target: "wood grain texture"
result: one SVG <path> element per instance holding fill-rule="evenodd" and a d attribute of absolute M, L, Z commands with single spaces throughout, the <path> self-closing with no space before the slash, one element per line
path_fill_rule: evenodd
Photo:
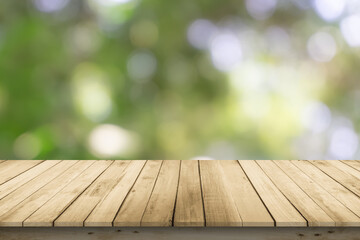
<path fill-rule="evenodd" d="M 151 194 L 160 170 L 160 168 L 163 162 L 162 160 L 148 160 L 144 168 L 140 174 L 135 184 L 129 193 L 119 211 L 113 223 L 114 226 L 140 226 L 142 217 L 144 213 Z"/>
<path fill-rule="evenodd" d="M 55 226 L 83 226 L 85 220 L 89 215 L 95 207 L 101 200 L 105 196 L 110 193 L 110 192 L 123 176 L 123 173 L 127 167 L 130 163 L 130 161 L 123 160 L 114 162 L 107 170 L 86 189 L 62 214 L 54 223 Z"/>
<path fill-rule="evenodd" d="M 242 167 L 258 193 L 270 212 L 276 223 L 276 226 L 287 226 L 285 227 L 296 226 L 298 227 L 303 226 L 307 226 L 307 222 L 297 210 L 293 206 L 289 201 L 281 192 L 262 170 L 258 164 L 254 161 L 244 160 L 239 160 Z"/>
<path fill-rule="evenodd" d="M 276 164 L 285 172 L 290 176 L 293 181 L 297 183 L 297 185 L 323 209 L 326 214 L 332 218 L 335 222 L 336 226 L 360 226 L 360 219 L 352 212 L 345 206 L 335 198 L 326 190 L 321 186 L 315 182 L 305 174 L 301 171 L 299 171 L 297 167 L 287 161 L 277 161 Z"/>
<path fill-rule="evenodd" d="M 144 226 L 165 227 L 249 227 L 264 227 L 285 226 L 289 227 L 324 226 L 360 226 L 360 161 L 351 161 L 259 160 L 180 160 L 89 160 L 19 161 L 7 160 L 0 163 L 0 207 L 0 226 L 35 227 L 140 227 Z"/>
<path fill-rule="evenodd" d="M 321 160 L 312 160 L 308 162 L 310 162 L 321 170 L 341 184 L 348 189 L 353 192 L 358 196 L 360 197 L 360 188 L 359 179 L 345 171 L 341 170 L 335 167 L 330 163 L 334 160 L 329 161 Z"/>
<path fill-rule="evenodd" d="M 158 177 L 151 195 L 143 216 L 141 222 L 141 226 L 172 226 L 172 222 L 175 205 L 179 176 L 180 166 L 180 160 L 170 160 L 164 162 L 161 167 Z"/>
<path fill-rule="evenodd" d="M 72 181 L 72 183 L 68 185 L 55 195 L 51 200 L 46 203 L 36 211 L 28 218 L 23 222 L 23 226 L 30 227 L 49 227 L 53 226 L 53 222 L 59 217 L 64 210 L 68 208 L 79 195 L 92 184 L 95 179 L 106 169 L 108 168 L 112 161 L 107 161 L 97 161 Z"/>
<path fill-rule="evenodd" d="M 179 182 L 176 205 L 174 220 L 174 226 L 179 226 L 183 227 L 190 226 L 204 226 L 205 224 L 203 204 L 201 185 L 200 181 L 199 166 L 199 162 L 196 160 L 191 161 L 190 159 L 186 161 L 182 160 L 181 162 L 181 166 Z"/>
<path fill-rule="evenodd" d="M 0 185 L 0 199 L 4 198 L 7 195 L 14 191 L 19 187 L 26 183 L 40 174 L 45 171 L 57 164 L 60 161 L 45 161 L 41 163 L 23 173 Z"/>
<path fill-rule="evenodd" d="M 30 196 L 59 175 L 70 167 L 76 163 L 73 161 L 62 161 L 43 173 L 39 175 L 30 181 L 20 187 L 2 199 L 0 201 L 0 216 L 4 215 L 8 211 Z"/>
<path fill-rule="evenodd" d="M 103 198 L 97 205 L 86 220 L 85 222 L 85 226 L 97 226 L 95 227 L 104 226 L 112 226 L 112 223 L 121 205 L 138 176 L 144 165 L 146 161 L 142 160 L 136 161 L 131 161 L 124 171 L 121 174 L 119 181 L 116 186 L 112 189 L 110 193 Z"/>
<path fill-rule="evenodd" d="M 343 160 L 342 162 L 350 166 L 359 171 L 360 171 L 360 161 L 356 160 Z"/>
<path fill-rule="evenodd" d="M 226 187 L 226 182 L 224 174 L 221 168 L 220 162 L 221 160 L 212 161 L 200 160 L 200 169 L 201 181 L 203 193 L 204 204 L 204 208 L 206 219 L 206 226 L 242 226 L 242 220 L 239 214 L 236 206 L 231 194 Z"/>
<path fill-rule="evenodd" d="M 242 218 L 243 226 L 252 226 L 256 227 L 269 226 L 274 226 L 274 221 L 259 197 L 237 161 L 235 160 L 228 160 L 226 161 L 220 161 L 220 164 L 223 169 L 226 181 L 225 185 L 229 190 L 233 198 L 241 218 Z"/>
<path fill-rule="evenodd" d="M 360 198 L 358 197 L 343 186 L 333 179 L 316 167 L 307 161 L 301 161 L 291 161 L 291 163 L 298 167 L 298 169 L 310 177 L 312 180 L 320 185 L 334 197 L 337 199 L 347 207 L 358 216 L 360 217 Z"/>
<path fill-rule="evenodd" d="M 360 180 L 360 171 L 357 170 L 341 161 L 328 161 L 328 163 L 332 166 L 341 170 L 342 171 L 354 176 L 355 177 Z"/>
<path fill-rule="evenodd" d="M 294 206 L 297 210 L 301 212 L 308 222 L 308 226 L 335 226 L 335 223 L 312 198 L 299 187 L 287 174 L 287 169 L 283 171 L 273 162 L 268 160 L 262 160 L 257 162 L 263 170 L 272 181 L 277 187 L 286 197 Z M 277 164 L 285 162 L 283 161 L 276 161 Z"/>
<path fill-rule="evenodd" d="M 1 164 L 0 173 L 0 184 L 2 184 L 7 181 L 20 174 L 29 169 L 42 162 L 41 160 L 14 160 L 12 161 L 6 161 Z"/>
<path fill-rule="evenodd" d="M 12 209 L 5 214 L 0 217 L 0 226 L 22 226 L 23 221 L 31 215 L 35 211 L 48 201 L 62 189 L 67 185 L 93 163 L 93 161 L 74 161 L 76 163 L 50 182 L 33 194 L 17 205 Z"/>

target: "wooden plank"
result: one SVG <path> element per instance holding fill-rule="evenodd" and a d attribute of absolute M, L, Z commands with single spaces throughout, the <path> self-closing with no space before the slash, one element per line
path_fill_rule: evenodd
<path fill-rule="evenodd" d="M 58 161 L 45 161 L 41 163 L 21 174 L 15 177 L 1 185 L 0 186 L 0 199 L 4 198 L 7 195 L 16 190 L 16 189 L 29 181 L 45 171 L 60 162 Z"/>
<path fill-rule="evenodd" d="M 79 195 L 93 183 L 93 181 L 99 177 L 99 175 L 105 171 L 113 161 L 105 160 L 100 160 L 102 161 L 97 161 L 88 168 L 83 172 L 69 184 L 55 195 L 51 200 L 46 203 L 36 211 L 27 219 L 23 222 L 23 226 L 30 227 L 51 227 L 56 218 L 61 215 L 61 213 L 71 205 Z"/>
<path fill-rule="evenodd" d="M 95 162 L 93 161 L 82 161 L 66 160 L 69 161 L 77 162 L 61 174 L 39 190 L 30 196 L 6 213 L 0 217 L 0 226 L 22 226 L 23 221 L 31 215 L 35 211 L 48 201 L 62 189 L 92 164 Z"/>
<path fill-rule="evenodd" d="M 145 160 L 135 160 L 130 162 L 126 169 L 122 172 L 118 183 L 111 191 L 108 195 L 104 197 L 94 209 L 86 220 L 84 226 L 96 226 L 101 227 L 108 226 L 112 226 L 112 223 L 120 207 L 124 200 L 137 178 L 140 173 L 146 162 Z"/>
<path fill-rule="evenodd" d="M 70 167 L 76 163 L 73 161 L 62 161 L 25 184 L 20 187 L 2 199 L 0 201 L 0 216 L 1 216 L 24 200 L 35 192 L 37 191 L 49 182 L 55 178 Z"/>
<path fill-rule="evenodd" d="M 105 196 L 110 192 L 119 181 L 123 175 L 123 172 L 129 164 L 131 162 L 126 160 L 116 161 L 105 171 L 102 174 L 94 183 L 90 185 L 88 189 L 83 192 L 60 216 L 54 223 L 54 226 L 60 226 L 75 227 L 84 226 L 84 222 L 91 212 L 100 201 Z"/>
<path fill-rule="evenodd" d="M 275 161 L 276 164 L 305 192 L 325 211 L 327 215 L 331 217 L 335 222 L 336 226 L 360 226 L 360 218 L 358 217 L 341 203 L 322 187 L 297 168 L 296 166 L 292 164 L 288 161 Z M 307 205 L 304 202 L 303 205 Z"/>
<path fill-rule="evenodd" d="M 274 219 L 277 226 L 284 226 L 288 227 L 301 226 L 307 226 L 307 222 L 301 215 L 292 205 L 274 184 L 255 161 L 251 160 L 238 160 L 244 170 L 250 181 L 254 187 L 267 208 Z"/>
<path fill-rule="evenodd" d="M 360 160 L 342 160 L 342 162 L 350 166 L 359 171 L 360 171 Z"/>
<path fill-rule="evenodd" d="M 272 161 L 268 160 L 259 160 L 255 162 L 257 162 L 263 170 L 276 186 L 286 197 L 299 212 L 305 217 L 308 222 L 308 225 L 313 227 L 316 226 L 335 226 L 335 223 L 329 216 L 313 199 L 309 197 L 307 193 L 290 178 L 283 170 Z M 283 161 L 274 161 L 277 162 L 285 162 Z"/>
<path fill-rule="evenodd" d="M 358 179 L 359 181 L 360 179 L 360 171 L 359 171 L 348 165 L 340 161 L 336 160 L 332 160 L 327 162 L 329 163 L 329 164 L 336 168 L 340 169 L 342 171 L 352 175 Z"/>
<path fill-rule="evenodd" d="M 358 197 L 343 186 L 333 179 L 316 167 L 307 161 L 294 160 L 290 162 L 296 166 L 313 180 L 323 187 L 331 194 L 342 203 L 358 216 L 360 217 L 360 198 Z"/>
<path fill-rule="evenodd" d="M 226 180 L 226 186 L 230 191 L 232 195 L 243 223 L 243 227 L 254 226 L 260 227 L 267 226 L 274 226 L 274 222 L 271 216 L 262 202 L 260 198 L 251 184 L 239 164 L 236 160 L 228 160 L 224 161 L 220 161 L 220 165 L 221 165 L 224 171 Z"/>
<path fill-rule="evenodd" d="M 20 161 L 0 162 L 0 171 L 11 177 L 0 185 L 0 226 L 104 226 L 258 226 L 305 226 L 308 220 L 308 226 L 360 226 L 360 174 L 358 161 L 243 161 L 182 161 L 178 160 L 160 161 L 143 160 L 125 161 L 40 161 L 22 172 L 14 175 L 18 170 L 12 165 L 18 165 Z M 11 174 L 3 170 L 4 163 Z"/>
<path fill-rule="evenodd" d="M 162 165 L 156 182 L 148 203 L 141 221 L 141 226 L 172 226 L 172 222 L 177 190 L 179 177 L 180 165 L 180 160 L 166 160 Z"/>
<path fill-rule="evenodd" d="M 42 160 L 9 160 L 4 162 L 4 163 L 0 165 L 0 184 L 2 184 L 7 181 L 11 179 L 42 162 Z"/>
<path fill-rule="evenodd" d="M 199 162 L 196 160 L 182 160 L 181 165 L 179 181 L 175 212 L 174 219 L 174 226 L 183 226 L 181 227 L 190 226 L 205 226 L 203 204 L 201 186 L 200 182 L 199 167 Z"/>
<path fill-rule="evenodd" d="M 148 160 L 130 192 L 121 207 L 119 212 L 115 218 L 113 225 L 116 226 L 140 226 L 142 217 L 146 208 L 149 199 L 159 173 L 160 168 L 163 162 L 162 160 Z"/>
<path fill-rule="evenodd" d="M 220 165 L 219 160 L 213 161 L 200 160 L 200 172 L 203 195 L 206 226 L 242 226 L 242 221 L 237 209 L 234 201 L 231 194 L 226 187 L 226 181 Z"/>
<path fill-rule="evenodd" d="M 360 188 L 359 179 L 352 175 L 335 167 L 330 163 L 332 161 L 316 160 L 310 160 L 309 162 L 311 163 L 320 169 L 345 187 L 356 194 L 356 195 L 360 197 Z"/>

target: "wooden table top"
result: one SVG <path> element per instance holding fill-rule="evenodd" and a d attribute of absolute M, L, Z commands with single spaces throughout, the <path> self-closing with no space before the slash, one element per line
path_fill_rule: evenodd
<path fill-rule="evenodd" d="M 178 226 L 333 226 L 360 226 L 360 161 L 333 161 L 242 160 L 131 160 L 61 160 L 9 160 L 0 162 L 0 226 L 42 226 L 46 227 L 59 226 L 117 226 L 161 226 L 165 227 Z"/>

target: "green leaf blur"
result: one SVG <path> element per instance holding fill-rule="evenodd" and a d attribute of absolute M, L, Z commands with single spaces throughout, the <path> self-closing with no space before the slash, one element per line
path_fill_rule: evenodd
<path fill-rule="evenodd" d="M 342 0 L 331 6 L 331 0 L 302 1 L 298 0 L 211 1 L 111 0 L 53 0 L 14 1 L 4 0 L 0 2 L 0 159 L 269 159 L 358 159 L 360 155 L 359 145 L 360 111 L 360 5 L 358 1 Z"/>

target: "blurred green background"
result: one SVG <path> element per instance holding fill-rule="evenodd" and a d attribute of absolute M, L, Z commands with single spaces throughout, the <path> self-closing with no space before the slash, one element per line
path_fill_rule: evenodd
<path fill-rule="evenodd" d="M 243 1 L 227 0 L 219 1 L 109 0 L 41 0 L 23 1 L 1 0 L 0 5 L 0 159 L 359 159 L 360 103 L 360 0 L 251 0 Z"/>

